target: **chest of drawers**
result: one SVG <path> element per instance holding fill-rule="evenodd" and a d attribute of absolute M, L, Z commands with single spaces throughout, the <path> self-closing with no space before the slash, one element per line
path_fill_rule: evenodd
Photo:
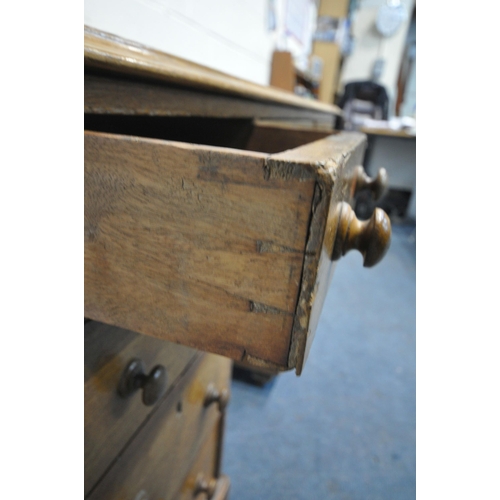
<path fill-rule="evenodd" d="M 224 405 L 231 359 L 270 372 L 303 369 L 337 259 L 353 248 L 362 252 L 365 267 L 377 264 L 389 247 L 391 227 L 388 217 L 378 208 L 369 221 L 357 221 L 351 206 L 356 190 L 367 189 L 380 194 L 386 182 L 383 175 L 370 180 L 361 168 L 366 142 L 364 134 L 333 131 L 338 109 L 273 89 L 253 85 L 91 29 L 85 31 L 85 316 L 93 321 L 87 326 L 88 374 L 86 378 L 86 495 L 90 498 L 191 498 L 198 493 L 218 498 L 227 494 L 228 481 L 218 469 Z M 139 386 L 168 374 L 163 390 L 148 389 L 157 401 L 146 407 L 136 393 L 123 399 L 123 372 L 144 369 L 131 385 Z M 140 360 L 136 368 L 128 366 L 132 360 Z M 153 371 L 159 363 L 165 371 Z"/>
<path fill-rule="evenodd" d="M 203 491 L 215 500 L 225 498 L 229 485 L 228 479 L 219 473 L 225 408 L 229 397 L 231 361 L 227 358 L 201 352 L 100 323 L 91 321 L 85 327 L 85 497 L 91 499 L 161 499 L 194 498 Z M 125 395 L 120 393 L 120 383 L 131 374 L 126 370 L 132 361 L 140 361 L 148 375 L 156 368 L 164 371 L 163 380 L 147 381 L 148 387 L 138 388 Z M 156 390 L 153 398 L 145 401 L 145 392 L 151 388 Z"/>

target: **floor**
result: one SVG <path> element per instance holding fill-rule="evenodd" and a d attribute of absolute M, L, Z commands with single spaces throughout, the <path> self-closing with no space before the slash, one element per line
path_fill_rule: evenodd
<path fill-rule="evenodd" d="M 314 343 L 302 375 L 298 377 L 292 372 L 281 374 L 262 388 L 233 379 L 231 402 L 228 409 L 222 471 L 230 476 L 232 482 L 230 498 L 234 500 L 278 499 L 399 500 L 415 499 L 415 331 L 416 241 L 414 225 L 394 225 L 391 247 L 383 262 L 371 269 L 363 269 L 361 255 L 352 251 L 339 262 L 328 293 Z"/>

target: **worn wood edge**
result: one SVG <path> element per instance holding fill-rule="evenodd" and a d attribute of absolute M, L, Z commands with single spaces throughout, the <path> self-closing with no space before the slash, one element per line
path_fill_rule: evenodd
<path fill-rule="evenodd" d="M 331 124 L 313 122 L 312 120 L 296 120 L 289 122 L 285 122 L 278 120 L 257 118 L 253 120 L 254 127 L 269 129 L 273 129 L 278 127 L 281 129 L 295 131 L 312 131 L 329 132 L 333 135 L 341 132 L 334 129 Z"/>
<path fill-rule="evenodd" d="M 276 364 L 251 355 L 244 351 L 243 355 L 240 360 L 234 360 L 241 362 L 246 363 L 257 368 L 261 368 L 275 372 L 280 372 L 288 370 L 292 368 L 285 366 Z"/>
<path fill-rule="evenodd" d="M 349 159 L 351 154 L 361 142 L 366 142 L 366 135 L 356 132 L 343 132 L 295 149 L 273 155 L 266 160 L 267 175 L 271 177 L 280 177 L 287 178 L 291 176 L 303 179 L 311 176 L 316 178 L 316 184 L 311 207 L 311 214 L 298 297 L 294 317 L 288 360 L 288 369 L 296 368 L 296 375 L 301 374 L 305 360 L 307 339 L 309 335 L 315 332 L 309 332 L 312 308 L 315 297 L 320 259 L 325 237 L 328 216 L 332 202 L 333 188 L 342 169 Z M 329 155 L 318 159 L 317 150 L 324 152 L 329 149 Z"/>
<path fill-rule="evenodd" d="M 185 142 L 154 138 L 112 133 L 113 132 L 98 132 L 90 130 L 84 130 L 84 135 L 89 137 L 96 136 L 113 139 L 118 138 L 118 137 L 131 142 L 146 142 L 153 144 L 158 144 L 163 145 L 167 144 L 181 150 L 192 150 L 193 144 Z M 244 152 L 245 156 L 254 158 L 265 161 L 267 156 L 265 153 L 254 151 L 244 151 L 240 149 L 220 146 L 215 146 L 200 144 L 196 144 L 196 149 L 201 151 L 221 153 L 228 153 L 240 155 Z"/>
<path fill-rule="evenodd" d="M 138 76 L 146 76 L 161 80 L 223 93 L 232 94 L 255 99 L 323 112 L 336 116 L 341 115 L 341 110 L 336 106 L 305 99 L 288 92 L 246 81 L 179 58 L 140 44 L 100 30 L 84 26 L 84 57 L 85 65 L 103 69 L 119 71 Z"/>
<path fill-rule="evenodd" d="M 382 128 L 366 127 L 361 127 L 360 131 L 368 135 L 379 136 L 400 138 L 407 139 L 416 139 L 416 133 L 403 129 L 396 130 L 387 128 L 387 129 Z"/>

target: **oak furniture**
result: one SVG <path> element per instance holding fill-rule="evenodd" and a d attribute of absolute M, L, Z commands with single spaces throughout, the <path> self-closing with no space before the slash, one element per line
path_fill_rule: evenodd
<path fill-rule="evenodd" d="M 231 363 L 229 359 L 173 344 L 101 323 L 91 321 L 85 324 L 85 497 L 91 499 L 161 499 L 194 498 L 203 491 L 211 493 L 211 498 L 219 500 L 225 498 L 229 485 L 229 479 L 220 473 L 220 461 L 225 409 L 229 396 Z M 142 374 L 147 380 L 142 388 L 138 382 Z M 147 373 L 131 369 L 138 366 L 145 367 Z M 129 391 L 121 391 L 123 385 L 130 385 Z M 154 379 L 154 374 L 162 371 L 162 377 Z"/>
<path fill-rule="evenodd" d="M 85 493 L 88 498 L 162 499 L 167 498 L 225 498 L 230 482 L 219 470 L 224 410 L 229 397 L 230 359 L 270 372 L 294 369 L 301 374 L 336 263 L 351 248 L 360 251 L 367 268 L 379 262 L 389 247 L 391 227 L 387 215 L 378 209 L 368 221 L 358 221 L 352 209 L 353 198 L 358 189 L 384 190 L 384 175 L 369 179 L 361 168 L 367 138 L 363 134 L 334 132 L 338 108 L 237 79 L 90 28 L 85 28 L 85 313 L 86 323 L 85 444 Z"/>

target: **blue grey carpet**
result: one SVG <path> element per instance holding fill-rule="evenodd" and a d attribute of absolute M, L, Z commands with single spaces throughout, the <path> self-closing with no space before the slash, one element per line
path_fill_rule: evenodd
<path fill-rule="evenodd" d="M 393 238 L 390 250 L 382 263 L 372 269 L 363 268 L 360 253 L 350 252 L 338 264 L 326 300 L 314 343 L 302 375 L 298 377 L 292 372 L 281 374 L 262 388 L 234 380 L 232 384 L 232 398 L 228 410 L 222 469 L 232 480 L 230 500 L 263 499 L 407 500 L 415 498 L 415 318 L 416 251 L 414 226 L 393 226 Z"/>

